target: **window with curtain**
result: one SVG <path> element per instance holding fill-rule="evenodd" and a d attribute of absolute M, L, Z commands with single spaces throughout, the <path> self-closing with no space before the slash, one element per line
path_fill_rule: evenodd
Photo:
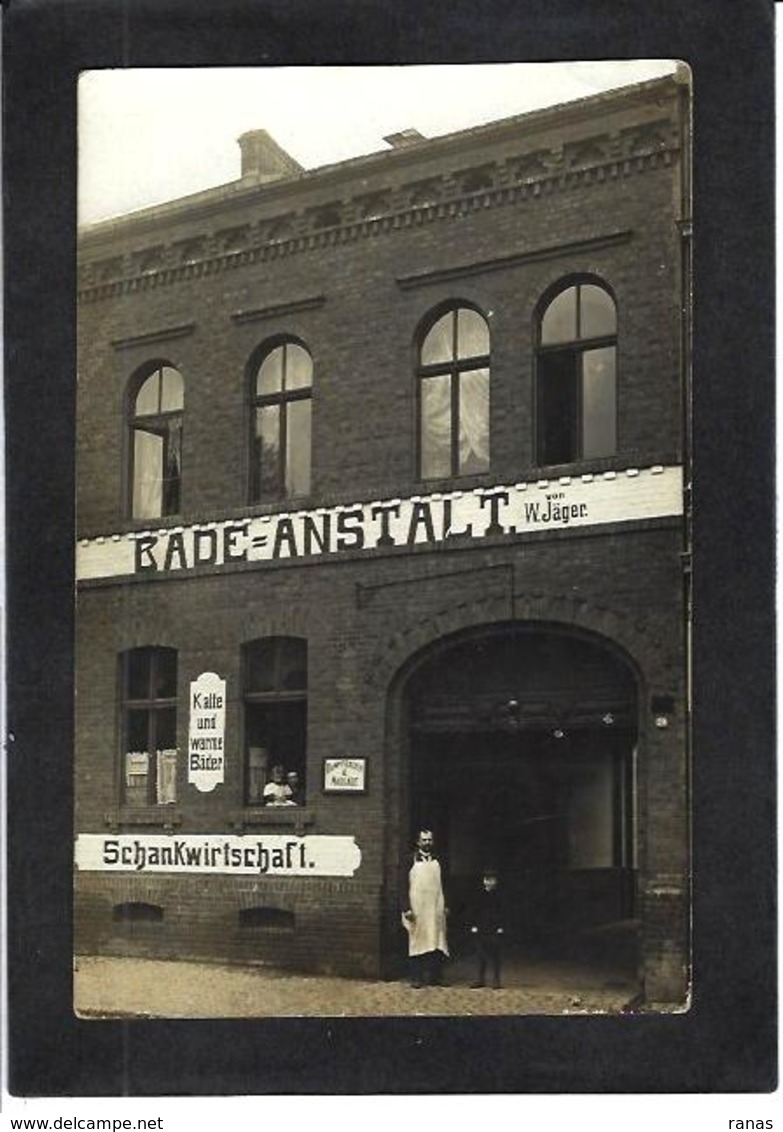
<path fill-rule="evenodd" d="M 132 402 L 130 455 L 131 463 L 131 512 L 133 518 L 146 519 L 179 514 L 181 503 L 182 434 L 184 398 L 184 384 L 182 376 L 175 368 L 163 364 L 158 366 L 143 380 Z"/>
<path fill-rule="evenodd" d="M 121 754 L 122 800 L 126 805 L 140 807 L 176 803 L 177 747 L 177 650 L 163 647 L 140 647 L 125 652 L 121 658 L 122 703 L 121 708 L 122 725 Z"/>
<path fill-rule="evenodd" d="M 251 500 L 255 502 L 302 496 L 309 493 L 311 478 L 311 416 L 313 367 L 311 356 L 304 346 L 291 339 L 276 344 L 262 353 L 260 360 L 252 369 L 252 405 Z"/>
<path fill-rule="evenodd" d="M 307 727 L 307 643 L 303 638 L 271 637 L 248 642 L 243 649 L 243 668 L 246 766 L 245 771 L 245 803 L 254 806 L 290 806 L 304 804 L 306 785 Z"/>
<path fill-rule="evenodd" d="M 438 479 L 482 473 L 489 469 L 489 406 L 490 340 L 488 324 L 478 310 L 460 305 L 447 310 L 430 325 L 421 342 L 418 371 L 419 439 L 419 470 L 421 479 Z"/>
<path fill-rule="evenodd" d="M 567 284 L 552 297 L 544 308 L 539 320 L 536 385 L 536 458 L 540 465 L 555 465 L 613 455 L 617 448 L 616 363 L 617 327 L 615 301 L 606 288 L 594 281 Z"/>

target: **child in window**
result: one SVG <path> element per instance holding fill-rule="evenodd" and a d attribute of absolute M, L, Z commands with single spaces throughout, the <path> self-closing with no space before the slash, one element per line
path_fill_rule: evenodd
<path fill-rule="evenodd" d="M 297 771 L 289 771 L 286 776 L 286 781 L 291 792 L 289 798 L 290 804 L 297 805 L 304 805 L 304 793 L 300 781 L 300 777 Z"/>
<path fill-rule="evenodd" d="M 272 780 L 265 785 L 263 793 L 264 805 L 275 806 L 291 805 L 291 788 L 286 781 L 283 765 L 275 765 L 272 769 Z"/>

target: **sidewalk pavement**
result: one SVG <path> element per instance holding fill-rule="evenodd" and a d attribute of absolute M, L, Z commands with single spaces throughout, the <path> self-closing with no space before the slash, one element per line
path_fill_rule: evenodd
<path fill-rule="evenodd" d="M 554 962 L 518 966 L 504 973 L 504 986 L 500 989 L 470 987 L 471 970 L 458 962 L 448 968 L 445 986 L 414 989 L 406 983 L 295 974 L 262 966 L 242 967 L 207 963 L 85 956 L 76 958 L 74 976 L 74 1006 L 80 1017 L 240 1018 L 245 1017 L 457 1016 L 550 1015 L 620 1012 L 639 990 L 633 981 L 614 972 Z"/>

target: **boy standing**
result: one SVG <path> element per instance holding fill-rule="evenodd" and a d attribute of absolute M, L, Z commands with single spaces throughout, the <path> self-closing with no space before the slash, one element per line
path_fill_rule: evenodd
<path fill-rule="evenodd" d="M 501 973 L 502 943 L 504 931 L 501 898 L 498 888 L 498 878 L 496 870 L 487 868 L 482 875 L 482 883 L 470 911 L 469 924 L 478 963 L 478 979 L 470 985 L 474 988 L 484 987 L 488 967 L 491 967 L 493 988 L 498 989 L 501 984 Z"/>

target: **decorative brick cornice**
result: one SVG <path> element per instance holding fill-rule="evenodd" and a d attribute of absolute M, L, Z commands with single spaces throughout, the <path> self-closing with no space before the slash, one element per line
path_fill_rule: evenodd
<path fill-rule="evenodd" d="M 623 611 L 598 606 L 586 600 L 549 592 L 514 595 L 512 586 L 501 584 L 492 592 L 455 606 L 446 606 L 427 619 L 403 619 L 395 632 L 382 642 L 367 670 L 366 685 L 370 688 L 392 688 L 397 680 L 397 695 L 406 663 L 429 646 L 450 635 L 475 628 L 483 630 L 494 623 L 506 624 L 511 621 L 560 627 L 571 632 L 586 632 L 603 640 L 615 651 L 621 648 L 638 681 L 643 673 L 648 682 L 661 678 L 667 672 L 665 650 L 661 641 L 651 631 L 647 624 Z"/>
<path fill-rule="evenodd" d="M 544 149 L 411 182 L 394 190 L 355 194 L 316 209 L 311 206 L 198 235 L 185 241 L 180 238 L 164 245 L 158 240 L 148 248 L 81 263 L 79 300 L 92 302 L 150 290 L 259 263 L 385 236 L 398 231 L 450 220 L 488 209 L 528 205 L 543 197 L 622 179 L 670 165 L 679 148 L 672 122 L 668 119 L 608 134 L 587 138 L 552 149 Z"/>

